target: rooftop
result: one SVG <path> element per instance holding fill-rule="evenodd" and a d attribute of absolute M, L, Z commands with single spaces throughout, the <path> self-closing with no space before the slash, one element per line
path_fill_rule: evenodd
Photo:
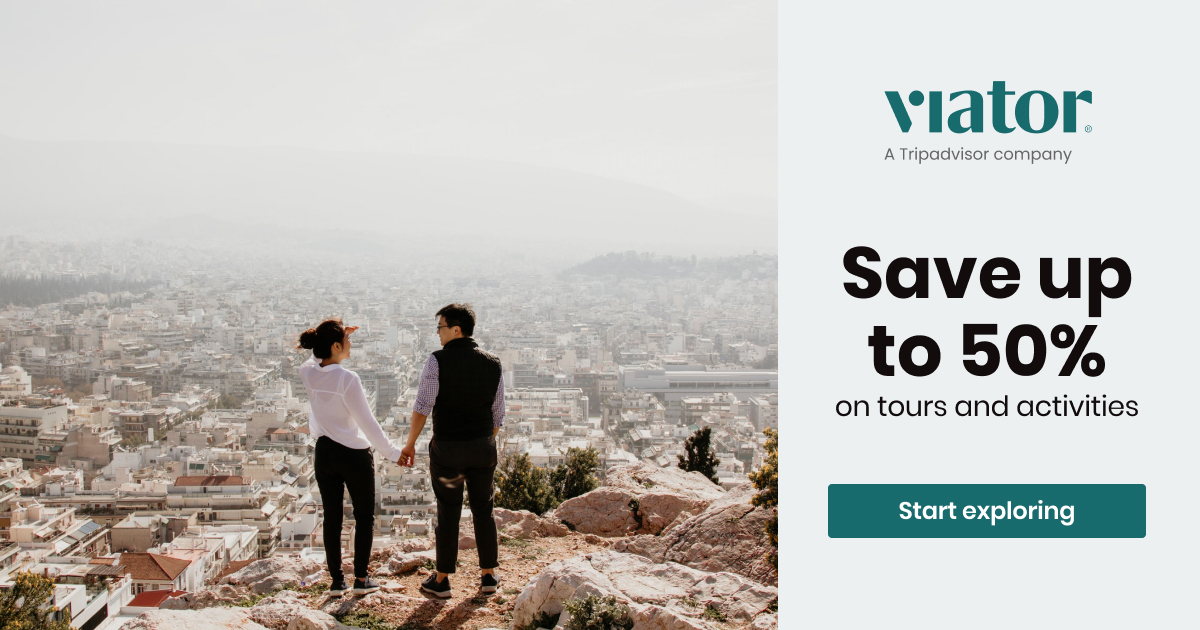
<path fill-rule="evenodd" d="M 136 580 L 166 581 L 175 579 L 190 565 L 192 561 L 157 554 L 147 553 L 126 552 L 121 554 L 119 562 L 126 568 L 126 572 Z"/>
<path fill-rule="evenodd" d="M 186 594 L 186 591 L 164 590 L 144 591 L 135 597 L 126 605 L 130 607 L 138 607 L 157 608 L 169 598 Z"/>
<path fill-rule="evenodd" d="M 208 475 L 204 476 L 181 476 L 175 479 L 174 486 L 179 487 L 223 486 L 236 486 L 249 485 L 242 476 L 230 475 Z"/>

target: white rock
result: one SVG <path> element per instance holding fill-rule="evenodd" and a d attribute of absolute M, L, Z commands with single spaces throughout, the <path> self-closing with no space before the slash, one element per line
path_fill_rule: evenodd
<path fill-rule="evenodd" d="M 223 579 L 223 583 L 246 586 L 256 594 L 262 594 L 277 590 L 299 586 L 306 576 L 319 570 L 321 566 L 318 562 L 282 557 L 272 557 L 253 562 Z"/>
<path fill-rule="evenodd" d="M 275 630 L 282 630 L 288 627 L 291 619 L 307 611 L 311 610 L 306 601 L 298 593 L 291 591 L 283 591 L 271 597 L 265 598 L 257 602 L 254 606 L 247 609 L 252 620 L 268 628 Z"/>
<path fill-rule="evenodd" d="M 578 532 L 603 536 L 624 536 L 635 532 L 639 526 L 630 503 L 639 496 L 628 490 L 619 488 L 602 487 L 561 503 L 555 511 L 555 517 Z"/>
<path fill-rule="evenodd" d="M 528 584 L 514 602 L 513 617 L 514 628 L 529 623 L 538 612 L 553 614 L 563 611 L 563 602 L 575 597 L 611 595 L 629 606 L 637 629 L 703 629 L 707 627 L 700 615 L 708 604 L 714 606 L 730 619 L 747 621 L 764 612 L 778 594 L 777 590 L 733 573 L 703 571 L 675 563 L 655 563 L 641 556 L 605 550 L 554 562 Z M 685 605 L 683 599 L 695 600 L 700 606 Z"/>
<path fill-rule="evenodd" d="M 291 618 L 285 630 L 342 630 L 350 628 L 339 623 L 333 616 L 321 611 L 309 609 Z"/>
<path fill-rule="evenodd" d="M 653 535 L 657 535 L 676 521 L 681 514 L 699 512 L 707 506 L 708 501 L 683 494 L 663 492 L 648 492 L 639 498 L 638 513 L 641 517 L 642 524 L 637 532 Z"/>
<path fill-rule="evenodd" d="M 411 553 L 433 549 L 435 546 L 435 542 L 432 538 L 424 537 L 417 538 L 406 538 L 382 548 L 373 548 L 371 556 L 371 562 L 380 562 L 402 553 Z"/>
<path fill-rule="evenodd" d="M 266 630 L 263 626 L 253 621 L 246 610 L 234 608 L 213 608 L 201 611 L 168 610 L 160 609 L 149 611 L 140 615 L 122 626 L 122 630 L 178 630 L 182 629 L 193 630 Z"/>
<path fill-rule="evenodd" d="M 643 462 L 637 464 L 613 466 L 606 472 L 604 486 L 623 488 L 638 492 L 662 492 L 679 494 L 701 500 L 706 504 L 720 498 L 725 494 L 721 487 L 713 483 L 699 472 L 686 472 L 674 466 L 660 467 Z"/>
<path fill-rule="evenodd" d="M 206 587 L 195 592 L 188 593 L 167 599 L 160 607 L 165 609 L 180 610 L 193 610 L 207 608 L 214 606 L 230 606 L 248 597 L 249 591 L 243 587 L 226 584 Z"/>
<path fill-rule="evenodd" d="M 774 551 L 765 534 L 764 528 L 772 513 L 769 509 L 753 507 L 749 502 L 755 493 L 752 488 L 740 488 L 711 503 L 703 512 L 666 528 L 659 536 L 640 535 L 615 543 L 612 549 L 642 555 L 656 562 L 669 561 L 708 571 L 730 571 L 768 585 L 777 584 L 778 575 L 767 559 L 767 553 Z"/>
<path fill-rule="evenodd" d="M 389 559 L 387 567 L 391 575 L 398 575 L 415 570 L 423 566 L 426 562 L 428 558 L 411 553 L 401 553 Z"/>
<path fill-rule="evenodd" d="M 553 513 L 556 518 L 581 533 L 612 537 L 639 533 L 656 535 L 678 522 L 682 513 L 698 514 L 727 493 L 698 472 L 686 472 L 674 467 L 662 468 L 646 463 L 616 466 L 609 469 L 603 486 L 593 491 L 563 502 Z"/>
<path fill-rule="evenodd" d="M 514 538 L 547 537 L 558 537 L 565 536 L 570 532 L 567 527 L 553 518 L 542 517 L 525 510 L 516 511 L 499 508 L 493 508 L 493 514 L 498 530 L 501 534 Z"/>

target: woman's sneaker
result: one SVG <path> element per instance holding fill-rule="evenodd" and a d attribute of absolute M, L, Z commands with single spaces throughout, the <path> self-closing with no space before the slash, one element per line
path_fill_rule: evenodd
<path fill-rule="evenodd" d="M 425 592 L 440 598 L 448 598 L 452 597 L 451 587 L 448 576 L 440 582 L 437 579 L 436 571 L 428 577 L 421 585 L 421 590 Z"/>
<path fill-rule="evenodd" d="M 340 578 L 332 581 L 327 594 L 331 596 L 342 596 L 348 589 L 344 578 Z"/>
<path fill-rule="evenodd" d="M 369 578 L 356 578 L 354 583 L 353 594 L 356 595 L 361 595 L 371 593 L 380 590 L 380 585 Z"/>
<path fill-rule="evenodd" d="M 483 574 L 481 580 L 481 591 L 484 593 L 493 593 L 497 591 L 499 584 L 499 579 L 493 574 Z"/>

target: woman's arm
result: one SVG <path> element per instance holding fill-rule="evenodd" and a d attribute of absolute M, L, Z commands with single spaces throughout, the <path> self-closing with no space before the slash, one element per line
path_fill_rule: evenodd
<path fill-rule="evenodd" d="M 394 462 L 400 462 L 401 449 L 394 446 L 383 431 L 370 408 L 358 375 L 351 372 L 353 377 L 344 394 L 344 399 L 351 416 L 372 445 L 387 459 Z"/>

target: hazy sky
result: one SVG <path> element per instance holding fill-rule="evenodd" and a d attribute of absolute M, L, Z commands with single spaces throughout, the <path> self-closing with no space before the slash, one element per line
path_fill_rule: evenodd
<path fill-rule="evenodd" d="M 776 5 L 771 1 L 585 2 L 191 2 L 50 3 L 5 1 L 0 2 L 0 135 L 33 140 L 100 140 L 240 146 L 284 146 L 496 159 L 567 169 L 650 185 L 698 202 L 722 195 L 776 196 Z"/>

